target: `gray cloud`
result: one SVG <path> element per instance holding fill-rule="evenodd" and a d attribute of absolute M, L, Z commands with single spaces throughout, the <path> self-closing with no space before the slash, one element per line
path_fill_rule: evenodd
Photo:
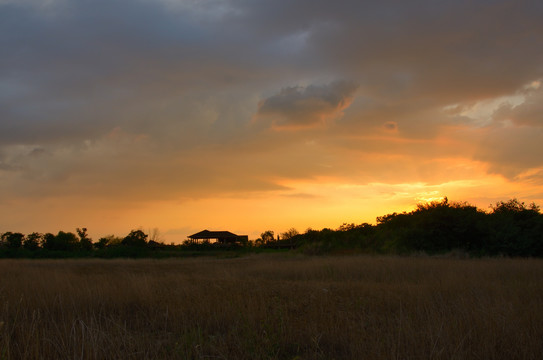
<path fill-rule="evenodd" d="M 168 134 L 176 132 L 180 123 L 199 123 L 193 118 L 175 114 L 192 113 L 212 96 L 219 104 L 222 96 L 235 88 L 244 103 L 254 94 L 269 93 L 287 83 L 316 83 L 315 78 L 347 78 L 361 85 L 361 93 L 376 101 L 378 113 L 390 108 L 392 122 L 405 113 L 405 104 L 412 103 L 418 106 L 443 106 L 453 102 L 485 98 L 507 93 L 543 74 L 543 41 L 539 35 L 543 30 L 540 18 L 542 7 L 538 1 L 446 2 L 418 1 L 414 4 L 397 1 L 382 3 L 343 1 L 341 7 L 334 3 L 267 1 L 234 1 L 186 3 L 167 1 L 110 1 L 67 0 L 48 2 L 46 12 L 41 2 L 6 2 L 0 13 L 0 43 L 5 51 L 0 61 L 0 138 L 3 142 L 24 143 L 94 138 L 120 125 L 132 131 L 156 131 L 156 124 Z M 326 106 L 326 101 L 311 102 L 308 97 L 306 105 L 274 110 L 267 104 L 262 109 L 284 115 Z M 316 117 L 298 115 L 299 124 L 310 124 Z M 288 88 L 268 101 L 286 101 Z M 201 125 L 186 125 L 181 128 L 195 128 Z"/>
<path fill-rule="evenodd" d="M 6 55 L 0 59 L 0 107 L 3 111 L 0 126 L 0 139 L 4 142 L 16 143 L 21 142 L 29 143 L 98 137 L 119 125 L 139 131 L 138 126 L 146 122 L 145 117 L 160 116 L 160 103 L 212 86 L 214 92 L 230 82 L 243 81 L 252 76 L 240 58 L 230 54 L 238 54 L 236 41 L 228 38 L 228 33 L 216 31 L 205 22 L 197 23 L 190 12 L 168 12 L 166 8 L 150 1 L 95 1 L 76 0 L 59 2 L 53 13 L 46 16 L 31 8 L 14 3 L 3 5 L 0 14 L 0 43 Z M 179 121 L 191 121 L 177 116 Z"/>
<path fill-rule="evenodd" d="M 384 2 L 379 5 L 372 4 L 364 9 L 350 9 L 350 15 L 342 12 L 341 21 L 335 22 L 335 32 L 326 31 L 315 33 L 312 40 L 320 50 L 319 54 L 330 64 L 341 65 L 362 77 L 376 90 L 391 99 L 395 95 L 407 99 L 423 96 L 432 97 L 434 101 L 454 102 L 467 97 L 484 98 L 514 91 L 521 85 L 532 80 L 535 74 L 541 73 L 542 39 L 538 39 L 535 34 L 543 30 L 543 25 L 537 20 L 542 14 L 542 6 L 535 1 L 459 2 L 439 2 L 419 1 L 415 3 L 394 3 Z M 352 41 L 340 41 L 345 37 Z"/>
<path fill-rule="evenodd" d="M 354 184 L 381 181 L 441 181 L 448 176 L 460 180 L 468 172 L 449 167 L 444 159 L 478 160 L 491 171 L 513 179 L 519 176 L 540 166 L 542 88 L 522 91 L 524 85 L 543 77 L 543 3 L 538 0 L 363 1 L 317 2 L 310 0 L 218 0 L 181 2 L 166 0 L 0 0 L 0 190 L 4 199 L 10 199 L 84 194 L 109 201 L 197 198 L 285 190 L 287 180 L 337 178 Z M 481 101 L 521 93 L 527 98 L 520 106 L 505 106 L 493 114 L 494 122 L 486 127 L 460 112 Z M 304 131 L 269 131 L 270 123 L 277 128 L 304 127 Z M 452 115 L 443 110 L 444 106 L 457 105 Z M 326 127 L 314 126 L 331 119 Z"/>
<path fill-rule="evenodd" d="M 349 105 L 357 86 L 350 82 L 338 81 L 323 86 L 311 85 L 304 87 L 300 86 L 283 88 L 280 92 L 267 98 L 259 103 L 258 110 L 258 115 L 269 115 L 276 116 L 280 119 L 275 123 L 280 126 L 309 126 L 321 123 L 327 118 L 337 115 Z"/>

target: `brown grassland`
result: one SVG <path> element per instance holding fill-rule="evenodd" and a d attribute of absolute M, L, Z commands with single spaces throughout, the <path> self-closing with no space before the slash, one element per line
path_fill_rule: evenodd
<path fill-rule="evenodd" d="M 309 257 L 298 255 L 263 254 L 231 259 L 206 258 L 146 260 L 0 260 L 0 359 L 538 359 L 543 358 L 543 259 L 472 259 L 378 256 Z"/>

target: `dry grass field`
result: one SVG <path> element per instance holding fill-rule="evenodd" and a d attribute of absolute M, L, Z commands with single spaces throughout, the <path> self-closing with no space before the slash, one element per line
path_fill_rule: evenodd
<path fill-rule="evenodd" d="M 416 257 L 373 257 L 369 256 L 313 257 L 278 255 L 254 255 L 242 258 L 226 259 L 204 258 L 152 260 L 0 260 L 0 359 L 543 359 L 543 260 L 463 259 Z"/>

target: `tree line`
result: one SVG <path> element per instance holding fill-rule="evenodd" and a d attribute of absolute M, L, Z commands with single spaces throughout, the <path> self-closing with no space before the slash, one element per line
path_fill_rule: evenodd
<path fill-rule="evenodd" d="M 466 202 L 451 202 L 446 197 L 442 200 L 420 204 L 411 212 L 393 213 L 377 217 L 376 224 L 343 224 L 336 229 L 308 230 L 301 235 L 294 227 L 276 236 L 272 230 L 264 231 L 258 239 L 244 243 L 218 244 L 209 243 L 195 244 L 187 241 L 179 245 L 167 245 L 160 241 L 156 229 L 150 238 L 143 230 L 133 230 L 124 237 L 106 236 L 95 242 L 89 237 L 86 228 L 77 228 L 75 233 L 60 231 L 56 234 L 35 232 L 25 235 L 18 232 L 6 232 L 0 235 L 0 257 L 131 257 L 195 255 L 207 251 L 245 250 L 255 251 L 269 249 L 293 249 L 308 254 L 322 254 L 347 250 L 368 253 L 384 253 L 404 254 L 420 252 L 435 254 L 457 251 L 473 256 L 543 257 L 543 216 L 535 203 L 527 204 L 516 199 L 498 202 L 490 207 L 490 211 L 484 211 Z"/>
<path fill-rule="evenodd" d="M 147 239 L 150 236 L 140 229 L 130 231 L 130 233 L 124 237 L 118 237 L 111 235 L 101 238 L 95 242 L 88 236 L 87 228 L 77 228 L 75 233 L 60 231 L 56 234 L 35 232 L 25 235 L 19 232 L 6 232 L 0 235 L 0 257 L 75 257 L 98 256 L 108 257 L 125 256 L 144 256 L 149 250 L 164 249 L 168 246 L 162 242 Z"/>
<path fill-rule="evenodd" d="M 451 202 L 445 197 L 443 200 L 420 204 L 412 212 L 393 213 L 377 217 L 376 225 L 365 223 L 359 224 L 344 224 L 337 229 L 323 229 L 319 231 L 309 229 L 304 233 L 279 242 L 290 242 L 307 253 L 327 253 L 333 251 L 350 249 L 368 253 L 387 253 L 404 254 L 421 252 L 431 254 L 440 254 L 457 251 L 472 256 L 543 257 L 543 216 L 535 203 L 527 204 L 516 199 L 498 202 L 490 207 L 490 211 L 484 211 L 466 202 Z"/>

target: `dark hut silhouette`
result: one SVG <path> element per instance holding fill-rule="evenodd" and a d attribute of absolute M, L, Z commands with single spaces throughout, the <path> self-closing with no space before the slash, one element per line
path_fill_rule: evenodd
<path fill-rule="evenodd" d="M 211 231 L 207 230 L 204 230 L 187 237 L 194 243 L 205 242 L 213 242 L 221 244 L 226 244 L 245 243 L 249 240 L 247 235 L 238 235 L 228 231 Z"/>

